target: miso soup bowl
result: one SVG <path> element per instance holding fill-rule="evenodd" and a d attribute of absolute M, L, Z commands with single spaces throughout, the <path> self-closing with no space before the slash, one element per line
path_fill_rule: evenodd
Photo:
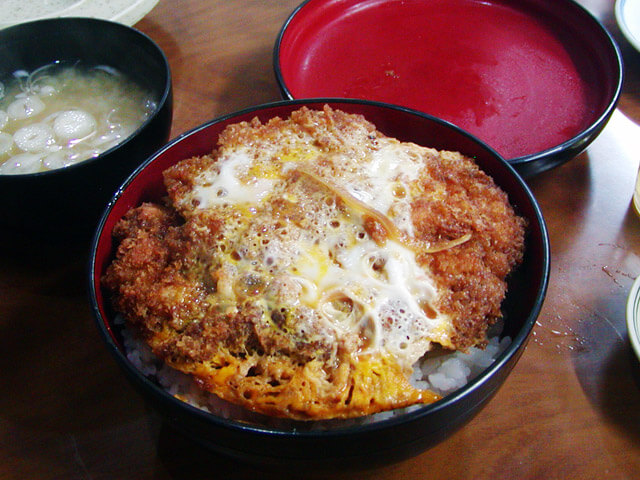
<path fill-rule="evenodd" d="M 55 62 L 78 64 L 86 67 L 103 66 L 115 69 L 150 93 L 156 103 L 152 113 L 128 138 L 94 158 L 66 167 L 38 173 L 10 175 L 0 175 L 0 227 L 6 236 L 14 232 L 43 234 L 67 237 L 81 233 L 89 237 L 106 205 L 118 187 L 136 167 L 168 140 L 172 117 L 172 85 L 169 64 L 162 50 L 146 35 L 128 26 L 104 20 L 89 18 L 54 18 L 19 24 L 0 31 L 0 80 L 10 79 L 14 72 L 21 70 L 28 72 Z"/>
<path fill-rule="evenodd" d="M 361 100 L 317 99 L 313 100 L 287 101 L 259 106 L 213 120 L 178 137 L 155 154 L 131 175 L 111 201 L 99 223 L 91 246 L 88 274 L 88 287 L 92 311 L 105 344 L 126 376 L 140 393 L 173 428 L 213 451 L 242 461 L 288 469 L 306 466 L 320 469 L 369 467 L 376 464 L 394 462 L 415 455 L 444 440 L 476 416 L 504 383 L 523 352 L 545 297 L 549 272 L 549 246 L 545 223 L 535 199 L 519 175 L 495 151 L 455 126 L 430 116 L 405 108 Z M 112 234 L 115 225 L 129 209 L 147 201 L 159 201 L 166 193 L 162 178 L 162 171 L 183 159 L 209 153 L 214 149 L 220 132 L 228 125 L 257 118 L 264 122 L 276 116 L 284 118 L 304 105 L 312 109 L 322 109 L 325 104 L 347 112 L 361 114 L 385 134 L 426 146 L 459 151 L 474 158 L 508 195 L 517 212 L 528 220 L 525 260 L 509 280 L 509 290 L 503 306 L 507 321 L 504 332 L 512 341 L 491 366 L 463 387 L 433 404 L 421 406 L 410 412 L 362 423 L 328 422 L 321 425 L 296 422 L 254 424 L 235 420 L 201 410 L 170 395 L 153 379 L 147 377 L 128 359 L 122 335 L 122 326 L 111 308 L 109 295 L 101 288 L 101 279 L 113 257 L 115 246 Z"/>

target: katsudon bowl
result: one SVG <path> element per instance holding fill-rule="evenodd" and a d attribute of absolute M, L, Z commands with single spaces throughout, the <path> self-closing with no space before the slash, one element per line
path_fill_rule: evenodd
<path fill-rule="evenodd" d="M 91 247 L 88 275 L 91 308 L 106 347 L 136 389 L 171 426 L 213 451 L 244 461 L 283 467 L 310 466 L 321 468 L 356 468 L 397 461 L 417 454 L 445 439 L 472 419 L 492 398 L 509 375 L 524 350 L 545 296 L 549 271 L 549 247 L 545 223 L 535 199 L 519 175 L 491 148 L 449 123 L 409 109 L 374 102 L 355 100 L 318 99 L 314 100 L 286 101 L 259 106 L 213 120 L 178 137 L 156 153 L 131 175 L 114 196 L 100 220 Z M 326 105 L 345 112 L 361 114 L 386 135 L 440 149 L 456 150 L 470 156 L 508 195 L 517 212 L 528 221 L 523 264 L 509 277 L 509 290 L 503 306 L 505 320 L 502 335 L 511 341 L 480 374 L 464 386 L 432 404 L 416 407 L 407 412 L 399 412 L 355 420 L 309 422 L 284 420 L 257 422 L 240 420 L 227 412 L 210 413 L 172 396 L 155 378 L 146 376 L 133 356 L 128 355 L 129 335 L 123 331 L 122 322 L 112 309 L 109 296 L 100 282 L 114 256 L 115 243 L 112 234 L 116 224 L 128 210 L 144 202 L 160 200 L 166 193 L 161 172 L 183 159 L 210 153 L 216 146 L 219 134 L 229 125 L 258 118 L 263 122 L 275 117 L 285 118 L 302 106 L 321 110 Z"/>
<path fill-rule="evenodd" d="M 3 84 L 0 107 L 2 144 L 0 160 L 0 225 L 4 231 L 70 238 L 80 233 L 88 240 L 110 198 L 131 172 L 168 140 L 172 117 L 172 84 L 169 64 L 162 50 L 152 39 L 135 29 L 118 23 L 92 18 L 53 18 L 16 25 L 0 31 L 0 80 Z M 83 146 L 87 148 L 76 161 L 65 156 Z M 16 136 L 22 130 L 32 142 L 20 142 Z M 11 160 L 5 153 L 7 138 L 11 143 Z"/>

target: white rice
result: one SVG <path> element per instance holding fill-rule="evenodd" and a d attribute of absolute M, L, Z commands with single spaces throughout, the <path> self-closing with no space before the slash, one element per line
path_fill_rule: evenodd
<path fill-rule="evenodd" d="M 148 345 L 134 336 L 128 329 L 120 317 L 115 324 L 122 327 L 123 343 L 129 361 L 145 375 L 173 396 L 193 406 L 222 417 L 277 428 L 285 427 L 297 430 L 325 429 L 377 421 L 420 408 L 421 404 L 351 420 L 333 420 L 314 422 L 299 422 L 274 418 L 250 412 L 237 405 L 225 401 L 210 393 L 202 391 L 195 383 L 191 377 L 166 365 L 154 355 Z M 512 341 L 509 337 L 500 338 L 496 332 L 490 339 L 485 349 L 471 347 L 467 353 L 461 352 L 444 353 L 428 355 L 415 364 L 411 383 L 417 388 L 430 390 L 445 396 L 462 387 L 491 365 Z"/>

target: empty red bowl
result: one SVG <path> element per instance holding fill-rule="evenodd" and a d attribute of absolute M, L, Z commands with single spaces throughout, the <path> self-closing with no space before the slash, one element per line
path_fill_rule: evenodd
<path fill-rule="evenodd" d="M 586 148 L 606 124 L 616 105 L 622 85 L 622 60 L 614 40 L 599 22 L 576 2 L 569 0 L 527 0 L 516 2 L 499 0 L 307 0 L 295 10 L 280 31 L 274 50 L 274 68 L 283 96 L 290 99 L 329 97 L 370 99 L 412 108 L 446 120 L 471 133 L 490 145 L 526 177 L 568 161 Z"/>

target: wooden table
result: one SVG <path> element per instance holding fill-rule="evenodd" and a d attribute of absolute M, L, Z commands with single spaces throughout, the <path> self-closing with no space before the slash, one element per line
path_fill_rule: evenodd
<path fill-rule="evenodd" d="M 640 221 L 630 206 L 640 153 L 640 56 L 621 35 L 613 17 L 613 0 L 581 1 L 606 25 L 621 47 L 626 65 L 624 90 L 619 105 L 607 127 L 587 151 L 573 161 L 528 181 L 548 221 L 552 250 L 552 273 L 548 294 L 532 338 L 518 365 L 498 394 L 472 422 L 437 447 L 403 462 L 356 475 L 334 474 L 335 478 L 551 479 L 640 478 L 640 369 L 629 345 L 625 323 L 625 303 L 631 283 L 640 272 Z M 132 479 L 277 478 L 292 476 L 293 472 L 263 474 L 250 467 L 210 453 L 172 431 L 147 410 L 102 344 L 85 298 L 85 247 L 56 245 L 56 254 L 14 240 L 10 231 L 0 233 L 0 479 Z M 136 26 L 159 43 L 168 56 L 174 74 L 175 99 L 173 137 L 211 118 L 253 105 L 280 99 L 272 68 L 272 49 L 278 30 L 298 0 L 244 1 L 163 0 Z"/>

